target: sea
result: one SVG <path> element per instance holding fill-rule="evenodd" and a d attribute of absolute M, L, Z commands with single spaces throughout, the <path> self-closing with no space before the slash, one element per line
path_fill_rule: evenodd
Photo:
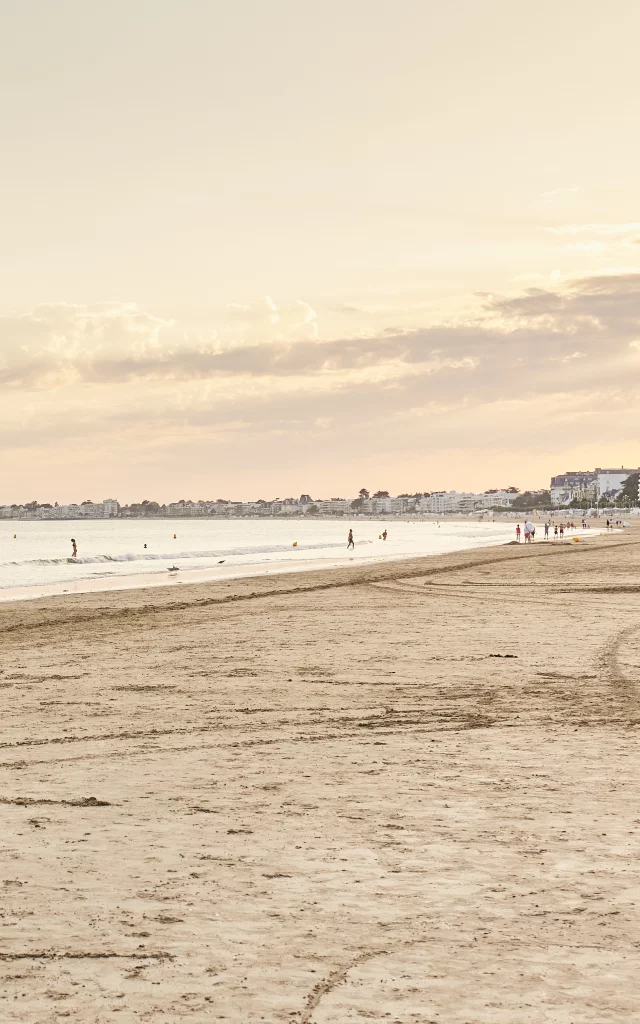
<path fill-rule="evenodd" d="M 50 595 L 165 585 L 177 586 L 191 582 L 268 574 L 437 554 L 503 544 L 515 538 L 513 523 L 430 521 L 381 521 L 357 518 L 352 520 L 159 519 L 74 521 L 0 521 L 0 601 L 32 598 Z M 346 551 L 348 528 L 354 530 L 355 550 Z M 77 557 L 72 557 L 71 537 L 77 542 Z M 381 537 L 386 528 L 387 540 Z"/>

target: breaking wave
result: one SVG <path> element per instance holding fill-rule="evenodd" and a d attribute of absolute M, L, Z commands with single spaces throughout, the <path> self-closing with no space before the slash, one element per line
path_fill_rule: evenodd
<path fill-rule="evenodd" d="M 0 563 L 0 566 L 30 566 L 81 565 L 175 560 L 202 559 L 226 559 L 236 556 L 276 554 L 295 551 L 300 552 L 324 549 L 337 551 L 346 548 L 344 543 L 336 544 L 319 543 L 315 544 L 298 544 L 294 550 L 292 544 L 280 545 L 239 547 L 214 551 L 188 551 L 164 553 L 144 552 L 79 556 L 75 558 L 67 557 L 32 559 L 21 561 L 12 560 Z M 374 543 L 370 539 L 358 542 L 357 548 Z"/>

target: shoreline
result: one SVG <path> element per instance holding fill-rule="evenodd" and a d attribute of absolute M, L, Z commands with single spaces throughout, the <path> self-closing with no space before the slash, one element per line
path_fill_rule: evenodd
<path fill-rule="evenodd" d="M 28 599 L 0 600 L 0 630 L 16 628 L 26 622 L 36 626 L 50 622 L 75 621 L 76 615 L 85 618 L 114 617 L 179 610 L 191 607 L 207 607 L 281 594 L 306 593 L 359 586 L 367 579 L 374 583 L 419 577 L 437 577 L 485 563 L 490 565 L 515 564 L 530 558 L 535 561 L 557 555 L 571 555 L 581 551 L 623 546 L 640 538 L 640 523 L 637 531 L 593 535 L 581 546 L 566 538 L 564 542 L 537 541 L 529 545 L 512 541 L 428 555 L 402 555 L 380 559 L 373 557 L 332 565 L 323 560 L 308 568 L 281 566 L 275 571 L 202 580 L 184 580 L 178 590 L 176 580 L 163 581 L 148 587 L 134 586 L 127 588 L 118 587 L 34 596 Z"/>
<path fill-rule="evenodd" d="M 351 566 L 412 560 L 416 558 L 432 559 L 450 553 L 481 550 L 513 544 L 513 540 L 487 539 L 480 544 L 455 549 L 451 552 L 418 553 L 414 554 L 404 552 L 385 554 L 381 551 L 371 554 L 334 556 L 326 559 L 310 558 L 294 562 L 290 560 L 266 561 L 193 569 L 181 567 L 181 576 L 173 576 L 161 571 L 135 573 L 96 578 L 84 577 L 78 580 L 25 586 L 8 586 L 0 589 L 0 605 L 17 602 L 85 594 L 154 589 L 160 587 L 180 587 L 228 580 L 260 578 L 279 574 L 302 573 L 323 569 L 332 570 Z M 589 541 L 602 534 L 598 531 L 577 532 L 569 535 L 562 541 L 540 537 L 533 544 L 559 544 L 572 542 L 574 534 L 582 541 Z"/>

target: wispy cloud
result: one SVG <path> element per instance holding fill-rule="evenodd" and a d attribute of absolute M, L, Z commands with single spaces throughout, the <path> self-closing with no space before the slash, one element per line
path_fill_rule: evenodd
<path fill-rule="evenodd" d="M 555 226 L 546 226 L 543 230 L 558 235 L 591 235 L 615 238 L 616 237 L 623 237 L 640 231 L 640 222 L 614 223 L 588 223 L 566 224 Z"/>
<path fill-rule="evenodd" d="M 540 197 L 543 201 L 548 202 L 558 199 L 565 198 L 580 191 L 580 186 L 566 186 L 564 187 L 558 187 L 541 193 Z"/>

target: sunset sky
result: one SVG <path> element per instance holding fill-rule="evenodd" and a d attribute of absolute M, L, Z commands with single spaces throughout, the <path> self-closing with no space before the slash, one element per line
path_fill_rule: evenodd
<path fill-rule="evenodd" d="M 511 0 L 149 0 L 25 0 L 3 6 L 0 57 L 2 160 L 0 166 L 0 502 L 158 499 L 352 496 L 361 486 L 399 491 L 548 486 L 550 474 L 595 466 L 639 464 L 640 310 L 640 60 L 640 4 L 635 0 L 539 0 L 535 5 Z"/>

